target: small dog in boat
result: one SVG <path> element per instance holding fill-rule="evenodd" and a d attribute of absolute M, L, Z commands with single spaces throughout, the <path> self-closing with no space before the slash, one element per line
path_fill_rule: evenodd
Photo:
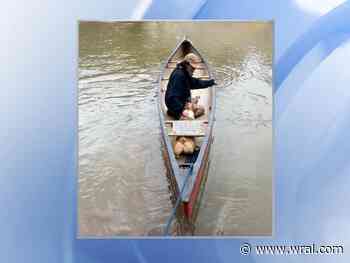
<path fill-rule="evenodd" d="M 185 106 L 185 108 L 180 119 L 183 120 L 193 120 L 203 115 L 205 111 L 204 107 L 199 105 L 198 106 L 199 98 L 201 97 L 197 96 L 190 101 L 192 102 L 187 102 Z"/>
<path fill-rule="evenodd" d="M 187 102 L 185 106 L 185 108 L 182 113 L 180 120 L 193 120 L 195 119 L 194 108 L 194 104 L 191 102 Z"/>
<path fill-rule="evenodd" d="M 182 153 L 187 154 L 193 154 L 194 151 L 196 147 L 195 140 L 195 138 L 193 137 L 187 137 L 181 136 L 176 139 L 174 146 L 174 152 L 177 159 Z"/>

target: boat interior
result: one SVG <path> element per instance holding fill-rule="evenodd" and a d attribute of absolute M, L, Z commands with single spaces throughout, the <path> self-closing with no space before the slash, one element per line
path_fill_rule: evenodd
<path fill-rule="evenodd" d="M 203 115 L 193 120 L 189 120 L 185 121 L 181 120 L 175 120 L 167 114 L 167 108 L 165 104 L 165 93 L 170 75 L 177 65 L 177 63 L 181 62 L 187 53 L 193 53 L 197 55 L 198 59 L 198 65 L 193 73 L 193 77 L 201 79 L 209 79 L 210 77 L 209 70 L 203 59 L 196 49 L 192 46 L 191 42 L 184 40 L 174 52 L 167 62 L 160 80 L 160 87 L 162 114 L 163 112 L 167 134 L 170 138 L 173 146 L 179 136 L 184 136 L 191 137 L 195 140 L 196 148 L 193 154 L 182 154 L 176 158 L 180 168 L 185 168 L 192 164 L 196 161 L 200 148 L 202 145 L 204 136 L 206 135 L 208 128 L 209 115 L 211 111 L 212 99 L 212 89 L 211 87 L 204 89 L 191 90 L 191 97 L 193 98 L 199 96 L 198 104 L 204 107 L 205 111 Z"/>

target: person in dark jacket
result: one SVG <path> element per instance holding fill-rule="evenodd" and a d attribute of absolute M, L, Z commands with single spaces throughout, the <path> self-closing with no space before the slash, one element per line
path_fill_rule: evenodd
<path fill-rule="evenodd" d="M 207 80 L 202 80 L 192 77 L 193 73 L 196 68 L 196 62 L 198 62 L 198 59 L 196 55 L 192 53 L 187 54 L 182 62 L 180 62 L 171 74 L 169 79 L 165 96 L 165 103 L 168 109 L 168 115 L 176 119 L 180 119 L 183 111 L 186 105 L 186 103 L 191 102 L 191 89 L 201 89 L 209 87 L 215 84 L 215 82 L 213 79 Z"/>

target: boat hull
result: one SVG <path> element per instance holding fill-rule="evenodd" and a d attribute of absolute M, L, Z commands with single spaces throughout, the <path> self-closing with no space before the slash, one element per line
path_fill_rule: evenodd
<path fill-rule="evenodd" d="M 197 51 L 189 40 L 184 39 L 175 49 L 165 63 L 161 73 L 159 81 L 158 104 L 163 150 L 163 155 L 169 183 L 169 188 L 173 205 L 178 204 L 175 211 L 177 220 L 176 233 L 184 235 L 194 233 L 194 228 L 206 182 L 208 175 L 210 159 L 210 151 L 213 140 L 212 132 L 213 128 L 215 107 L 215 88 L 199 89 L 191 90 L 191 96 L 200 98 L 199 104 L 205 107 L 205 114 L 196 120 L 201 126 L 202 132 L 192 134 L 196 139 L 196 144 L 199 150 L 189 156 L 175 156 L 173 146 L 176 141 L 178 134 L 174 134 L 174 130 L 179 131 L 177 127 L 178 121 L 170 118 L 167 114 L 167 109 L 165 103 L 165 94 L 169 77 L 179 61 L 189 52 L 194 53 L 200 58 L 198 65 L 194 73 L 194 77 L 202 79 L 211 79 L 211 74 L 208 66 L 201 54 Z"/>

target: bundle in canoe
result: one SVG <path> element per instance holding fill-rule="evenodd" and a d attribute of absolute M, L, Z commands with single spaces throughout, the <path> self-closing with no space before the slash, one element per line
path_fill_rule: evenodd
<path fill-rule="evenodd" d="M 204 107 L 205 111 L 203 115 L 193 120 L 175 120 L 167 114 L 167 108 L 165 102 L 165 95 L 169 78 L 171 73 L 176 67 L 178 63 L 182 61 L 187 54 L 192 53 L 198 57 L 198 63 L 192 77 L 203 79 L 211 79 L 211 74 L 209 68 L 204 59 L 194 46 L 190 40 L 184 38 L 177 46 L 165 63 L 160 75 L 158 101 L 161 131 L 163 146 L 163 153 L 171 190 L 175 198 L 173 201 L 174 204 L 178 198 L 182 199 L 179 208 L 180 215 L 186 219 L 186 221 L 194 225 L 197 215 L 201 199 L 208 173 L 210 147 L 213 139 L 212 135 L 215 107 L 215 90 L 214 85 L 208 88 L 191 90 L 191 98 L 199 97 L 198 104 Z M 183 154 L 179 156 L 175 156 L 174 149 L 174 145 L 177 139 L 182 136 L 186 136 L 195 140 L 196 146 L 196 150 L 191 154 Z"/>

